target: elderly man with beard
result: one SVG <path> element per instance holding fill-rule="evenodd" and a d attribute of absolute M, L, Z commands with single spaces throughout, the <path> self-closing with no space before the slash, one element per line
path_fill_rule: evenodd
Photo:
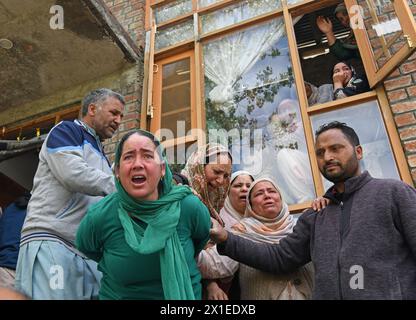
<path fill-rule="evenodd" d="M 292 271 L 312 260 L 315 268 L 315 286 L 313 292 L 313 299 L 416 299 L 416 189 L 400 181 L 374 178 L 367 172 L 361 172 L 360 163 L 363 153 L 358 137 L 353 129 L 342 123 L 333 122 L 318 128 L 315 149 L 320 171 L 326 178 L 335 184 L 325 194 L 331 201 L 327 207 L 317 212 L 309 209 L 300 217 L 292 233 L 277 244 L 260 244 L 242 238 L 227 232 L 217 225 L 211 230 L 211 238 L 216 242 L 219 253 L 257 269 L 278 274 Z"/>
<path fill-rule="evenodd" d="M 75 249 L 75 235 L 80 222 L 90 205 L 97 202 L 103 197 L 115 191 L 114 180 L 110 164 L 104 153 L 102 141 L 111 138 L 121 123 L 125 101 L 121 95 L 109 89 L 103 88 L 88 93 L 82 101 L 81 120 L 63 121 L 51 129 L 41 149 L 39 156 L 39 164 L 34 179 L 32 195 L 28 205 L 26 218 L 22 229 L 19 254 L 17 263 L 15 288 L 33 299 L 89 299 L 98 297 L 98 293 L 101 274 L 97 269 L 97 264 Z"/>

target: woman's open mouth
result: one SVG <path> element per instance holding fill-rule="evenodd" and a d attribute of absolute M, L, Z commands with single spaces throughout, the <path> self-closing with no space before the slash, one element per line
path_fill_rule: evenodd
<path fill-rule="evenodd" d="M 131 180 L 133 183 L 133 184 L 137 185 L 141 185 L 141 184 L 145 183 L 146 179 L 147 180 L 145 176 L 141 175 L 134 175 Z"/>

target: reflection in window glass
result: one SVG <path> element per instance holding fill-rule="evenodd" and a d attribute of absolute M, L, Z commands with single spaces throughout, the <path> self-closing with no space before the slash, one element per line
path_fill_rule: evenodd
<path fill-rule="evenodd" d="M 363 17 L 367 31 L 374 57 L 374 61 L 376 61 L 379 68 L 380 68 L 398 51 L 405 45 L 402 27 L 396 15 L 392 0 L 359 0 L 358 5 L 362 6 L 364 15 Z"/>
<path fill-rule="evenodd" d="M 208 14 L 201 16 L 202 28 L 202 32 L 203 34 L 220 29 L 221 28 L 235 24 L 240 22 L 275 10 L 281 6 L 280 1 L 272 0 L 265 0 L 261 1 L 255 0 L 246 0 L 220 10 L 212 12 Z"/>
<path fill-rule="evenodd" d="M 211 139 L 216 130 L 224 130 L 230 139 L 220 139 L 221 143 L 228 144 L 233 155 L 233 170 L 244 169 L 250 171 L 254 176 L 268 175 L 274 178 L 282 190 L 283 195 L 288 204 L 300 203 L 314 198 L 315 194 L 298 102 L 283 20 L 279 19 L 268 23 L 250 28 L 205 44 L 203 48 L 205 73 L 205 102 L 208 131 Z"/>
<path fill-rule="evenodd" d="M 155 49 L 157 50 L 177 44 L 184 41 L 192 39 L 194 35 L 194 29 L 193 20 L 189 20 L 185 22 L 180 24 L 178 24 L 173 26 L 165 29 L 159 30 L 156 32 L 155 43 Z"/>
<path fill-rule="evenodd" d="M 190 70 L 190 59 L 186 58 L 169 64 L 163 65 L 162 76 L 162 103 L 161 124 L 161 128 L 170 130 L 174 134 L 175 138 L 186 135 L 186 133 L 191 129 L 191 93 Z"/>
<path fill-rule="evenodd" d="M 178 0 L 180 1 L 176 1 L 169 3 L 166 5 L 155 9 L 155 16 L 156 24 L 159 24 L 164 22 L 175 18 L 188 13 L 192 12 L 192 0 Z"/>
<path fill-rule="evenodd" d="M 363 149 L 363 159 L 361 162 L 361 170 L 368 170 L 373 177 L 380 178 L 387 178 L 400 179 L 389 142 L 382 118 L 376 101 L 372 101 L 356 106 L 329 112 L 311 117 L 314 132 L 323 124 L 335 121 L 344 122 L 355 130 L 360 140 L 361 145 Z M 324 178 L 325 189 L 327 189 L 333 184 Z M 361 116 L 357 117 L 358 113 Z"/>

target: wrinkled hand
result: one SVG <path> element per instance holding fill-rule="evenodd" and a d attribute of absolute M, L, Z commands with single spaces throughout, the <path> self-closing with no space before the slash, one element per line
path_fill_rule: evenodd
<path fill-rule="evenodd" d="M 314 200 L 313 200 L 312 204 L 312 208 L 314 211 L 318 211 L 323 209 L 329 204 L 330 200 L 326 198 L 322 197 L 319 197 Z"/>
<path fill-rule="evenodd" d="M 319 29 L 325 34 L 329 33 L 333 31 L 333 26 L 331 20 L 322 16 L 319 16 L 316 21 L 316 23 Z"/>
<path fill-rule="evenodd" d="M 216 281 L 210 281 L 207 285 L 207 289 L 206 287 L 207 293 L 207 299 L 210 300 L 228 300 L 228 296 L 227 295 L 218 285 Z"/>
<path fill-rule="evenodd" d="M 218 221 L 212 218 L 211 219 L 212 225 L 210 231 L 210 238 L 213 242 L 218 243 L 220 243 L 226 241 L 228 237 L 228 234 L 226 230 L 220 225 Z"/>

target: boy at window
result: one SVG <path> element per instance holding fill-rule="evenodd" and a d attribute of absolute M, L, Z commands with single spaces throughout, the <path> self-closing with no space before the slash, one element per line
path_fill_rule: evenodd
<path fill-rule="evenodd" d="M 366 78 L 357 76 L 355 70 L 352 65 L 345 62 L 338 62 L 334 67 L 332 73 L 334 89 L 334 100 L 336 100 L 355 95 L 368 91 L 369 87 L 368 82 Z"/>

